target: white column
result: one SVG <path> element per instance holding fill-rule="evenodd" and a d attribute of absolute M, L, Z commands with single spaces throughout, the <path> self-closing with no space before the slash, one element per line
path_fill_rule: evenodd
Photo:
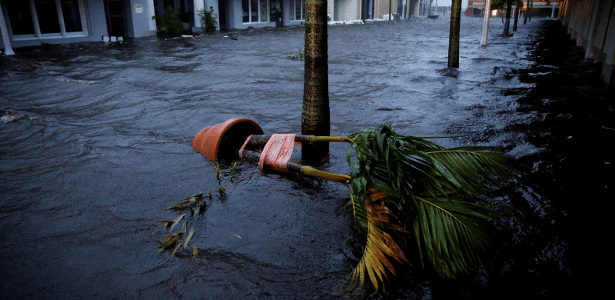
<path fill-rule="evenodd" d="M 195 27 L 201 27 L 201 23 L 200 18 L 198 15 L 199 11 L 201 11 L 204 7 L 204 1 L 202 0 L 194 0 L 194 21 Z"/>
<path fill-rule="evenodd" d="M 418 17 L 420 14 L 420 2 L 422 1 L 416 0 L 414 4 L 414 8 L 413 15 L 411 16 L 415 17 Z"/>
<path fill-rule="evenodd" d="M 149 21 L 149 30 L 152 31 L 157 31 L 156 22 L 153 16 L 155 16 L 155 8 L 153 0 L 147 0 L 147 10 Z"/>
<path fill-rule="evenodd" d="M 486 0 L 485 2 L 484 17 L 483 31 L 482 35 L 481 44 L 482 45 L 484 46 L 488 44 L 487 39 L 488 35 L 489 23 L 491 13 L 490 8 L 491 0 Z"/>
<path fill-rule="evenodd" d="M 2 5 L 0 5 L 0 35 L 2 35 L 2 38 L 4 46 L 4 54 L 7 55 L 12 55 L 16 54 L 13 51 L 9 37 L 7 27 L 5 22 L 4 15 L 2 8 Z"/>
<path fill-rule="evenodd" d="M 555 6 L 555 1 L 553 1 L 552 4 L 552 9 L 551 18 L 554 18 Z"/>

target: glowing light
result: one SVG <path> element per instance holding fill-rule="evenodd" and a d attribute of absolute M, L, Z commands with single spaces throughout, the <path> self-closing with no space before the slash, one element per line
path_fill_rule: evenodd
<path fill-rule="evenodd" d="M 492 10 L 491 15 L 494 17 L 498 16 L 497 15 L 497 10 Z"/>

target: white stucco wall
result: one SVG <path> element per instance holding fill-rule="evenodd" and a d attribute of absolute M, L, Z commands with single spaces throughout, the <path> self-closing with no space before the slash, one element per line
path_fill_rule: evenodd
<path fill-rule="evenodd" d="M 335 0 L 335 6 L 337 7 L 336 11 L 337 15 L 335 17 L 335 21 L 341 21 L 360 20 L 360 0 Z"/>
<path fill-rule="evenodd" d="M 124 13 L 124 19 L 127 36 L 134 37 L 155 36 L 156 34 L 155 20 L 152 20 L 153 12 L 154 14 L 153 0 L 130 0 L 127 8 Z M 153 30 L 150 24 L 153 21 Z"/>
<path fill-rule="evenodd" d="M 615 91 L 615 26 L 611 26 L 615 21 L 615 7 L 612 0 L 566 0 L 561 2 L 562 8 L 559 18 L 563 25 L 567 27 L 568 32 L 572 38 L 577 40 L 577 45 L 585 46 L 586 52 L 586 57 L 602 62 L 602 75 L 609 88 Z"/>

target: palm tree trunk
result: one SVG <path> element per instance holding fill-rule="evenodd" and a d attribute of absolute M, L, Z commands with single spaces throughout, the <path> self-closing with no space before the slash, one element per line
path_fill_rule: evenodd
<path fill-rule="evenodd" d="M 488 33 L 490 17 L 491 7 L 491 0 L 486 0 L 485 5 L 484 14 L 483 29 L 481 41 L 481 45 L 486 46 L 488 43 Z"/>
<path fill-rule="evenodd" d="M 504 24 L 504 27 L 502 35 L 506 37 L 509 35 L 510 22 L 512 6 L 512 0 L 507 0 L 506 20 Z"/>
<path fill-rule="evenodd" d="M 524 25 L 527 24 L 527 21 L 530 8 L 529 7 L 529 0 L 527 0 L 526 3 L 526 9 L 524 15 L 524 21 L 523 23 Z"/>
<path fill-rule="evenodd" d="M 429 0 L 429 6 L 427 16 L 429 17 L 431 14 L 431 7 L 433 0 Z"/>
<path fill-rule="evenodd" d="M 531 0 L 531 4 L 529 5 L 528 6 L 528 11 L 529 19 L 531 22 L 531 9 L 533 9 L 533 6 L 534 2 L 535 1 Z"/>
<path fill-rule="evenodd" d="M 330 135 L 330 113 L 328 91 L 327 32 L 327 5 L 326 0 L 306 0 L 305 44 L 305 63 L 303 107 L 302 111 L 301 130 L 302 134 L 307 135 L 311 135 L 326 136 Z M 329 152 L 329 144 L 325 142 L 321 143 L 302 143 L 302 159 L 309 163 L 319 162 L 328 158 Z"/>
<path fill-rule="evenodd" d="M 513 31 L 517 31 L 519 15 L 520 11 L 520 7 L 516 7 L 515 10 L 514 18 Z"/>
<path fill-rule="evenodd" d="M 459 36 L 460 30 L 461 8 L 461 0 L 453 0 L 452 3 L 451 13 L 450 30 L 449 40 L 448 63 L 448 68 L 459 68 Z"/>

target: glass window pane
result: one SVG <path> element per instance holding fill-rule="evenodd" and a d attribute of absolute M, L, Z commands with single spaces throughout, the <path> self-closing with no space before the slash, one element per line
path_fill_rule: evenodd
<path fill-rule="evenodd" d="M 260 22 L 266 22 L 270 21 L 268 19 L 269 12 L 268 9 L 267 0 L 260 0 Z"/>
<path fill-rule="evenodd" d="M 251 22 L 258 22 L 258 0 L 251 0 L 251 8 L 250 12 L 251 16 Z"/>
<path fill-rule="evenodd" d="M 295 5 L 296 5 L 298 9 L 296 9 L 296 20 L 302 20 L 301 13 L 301 4 L 302 0 L 295 0 Z"/>
<path fill-rule="evenodd" d="M 63 15 L 65 28 L 66 32 L 79 32 L 83 31 L 82 26 L 78 0 L 61 0 L 62 11 Z"/>
<path fill-rule="evenodd" d="M 301 18 L 302 20 L 305 19 L 305 0 L 297 0 L 300 1 L 301 5 Z"/>
<path fill-rule="evenodd" d="M 7 1 L 6 4 L 7 12 L 9 16 L 9 21 L 11 25 L 13 35 L 35 34 L 30 6 L 28 1 Z"/>
<path fill-rule="evenodd" d="M 246 23 L 250 21 L 249 18 L 249 0 L 242 0 L 242 8 L 243 22 Z"/>
<path fill-rule="evenodd" d="M 51 0 L 34 0 L 35 4 L 40 30 L 42 34 L 49 33 L 60 33 L 60 28 L 57 9 L 55 1 Z"/>

